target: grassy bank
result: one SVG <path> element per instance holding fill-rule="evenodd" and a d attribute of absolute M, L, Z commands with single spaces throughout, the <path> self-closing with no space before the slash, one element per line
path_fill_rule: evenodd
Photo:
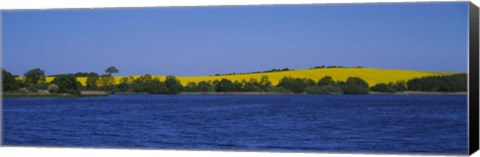
<path fill-rule="evenodd" d="M 21 93 L 15 92 L 17 93 L 7 92 L 2 94 L 2 97 L 7 98 L 69 98 L 86 97 L 107 96 L 113 93 L 103 91 L 82 91 L 80 95 L 75 95 L 64 93 Z M 295 93 L 265 92 L 182 92 L 178 94 L 191 95 L 315 95 L 317 94 Z M 372 92 L 364 95 L 467 95 L 467 92 L 431 92 L 409 91 L 405 91 L 403 92 L 388 93 L 386 92 Z M 148 95 L 148 93 L 144 93 L 122 92 L 114 93 L 115 94 L 138 95 L 145 94 L 143 95 Z M 336 94 L 339 95 L 347 95 L 345 94 Z M 329 94 L 324 94 L 327 95 Z"/>
<path fill-rule="evenodd" d="M 81 91 L 81 94 L 79 95 L 72 94 L 66 93 L 51 93 L 43 91 L 38 91 L 40 92 L 4 92 L 2 93 L 2 97 L 7 98 L 24 98 L 22 97 L 29 98 L 67 98 L 86 97 L 104 96 L 108 96 L 110 93 L 103 91 Z"/>
<path fill-rule="evenodd" d="M 271 95 L 288 94 L 297 94 L 295 93 L 288 93 L 270 92 L 182 92 L 178 94 L 182 94 L 199 95 Z"/>
<path fill-rule="evenodd" d="M 466 95 L 469 93 L 465 92 L 431 92 L 415 91 L 411 91 L 397 92 L 393 93 L 381 92 L 372 92 L 372 91 L 368 94 L 393 94 L 410 95 Z"/>
<path fill-rule="evenodd" d="M 203 95 L 201 94 L 210 95 L 348 95 L 346 94 L 314 94 L 300 93 L 296 93 L 288 92 L 290 93 L 270 92 L 182 92 L 178 94 L 180 94 Z M 465 95 L 469 93 L 465 92 L 432 92 L 412 91 L 408 91 L 391 93 L 385 92 L 374 92 L 372 91 L 368 94 L 363 94 L 366 95 L 378 95 L 376 94 L 383 95 L 433 95 Z"/>
<path fill-rule="evenodd" d="M 79 95 L 65 94 L 67 93 L 57 94 L 52 94 L 34 93 L 14 93 L 8 92 L 6 93 L 2 93 L 2 97 L 7 98 L 20 98 L 24 97 L 41 98 L 49 98 L 54 97 L 52 98 L 69 97 L 80 97 Z"/>

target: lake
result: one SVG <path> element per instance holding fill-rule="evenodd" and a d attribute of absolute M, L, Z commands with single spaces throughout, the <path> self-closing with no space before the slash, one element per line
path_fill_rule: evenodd
<path fill-rule="evenodd" d="M 315 152 L 388 153 L 451 154 L 467 154 L 467 95 L 462 95 L 112 95 L 105 97 L 59 98 L 3 98 L 3 144 L 13 146 L 43 146 L 121 148 L 224 150 Z"/>

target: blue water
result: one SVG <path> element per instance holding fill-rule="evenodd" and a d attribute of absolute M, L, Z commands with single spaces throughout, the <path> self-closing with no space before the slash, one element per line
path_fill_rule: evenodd
<path fill-rule="evenodd" d="M 401 153 L 452 154 L 467 154 L 467 95 L 112 95 L 107 97 L 67 98 L 4 98 L 3 103 L 3 144 L 15 146 L 58 146 L 81 147 L 178 149 L 284 151 L 319 152 Z"/>

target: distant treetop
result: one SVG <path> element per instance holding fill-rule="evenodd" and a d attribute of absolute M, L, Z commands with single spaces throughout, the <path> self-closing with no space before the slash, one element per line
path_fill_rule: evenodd
<path fill-rule="evenodd" d="M 328 66 L 323 65 L 319 66 L 315 66 L 310 69 L 315 69 L 330 68 L 365 68 L 362 66 L 354 66 L 348 67 L 337 65 L 332 65 Z"/>
<path fill-rule="evenodd" d="M 112 66 L 108 67 L 105 71 L 105 73 L 106 73 L 110 76 L 114 73 L 119 73 L 119 71 L 116 67 Z"/>

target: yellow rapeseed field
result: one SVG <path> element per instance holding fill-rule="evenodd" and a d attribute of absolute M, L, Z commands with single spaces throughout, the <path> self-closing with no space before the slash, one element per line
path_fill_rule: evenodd
<path fill-rule="evenodd" d="M 253 74 L 241 74 L 222 76 L 177 76 L 183 85 L 185 85 L 190 82 L 211 81 L 218 80 L 225 78 L 234 81 L 241 81 L 244 79 L 247 81 L 252 78 L 260 80 L 262 76 L 267 76 L 273 85 L 277 85 L 281 78 L 285 77 L 304 78 L 309 78 L 317 81 L 321 78 L 327 76 L 331 76 L 334 80 L 338 80 L 345 81 L 349 77 L 359 77 L 367 81 L 370 86 L 380 83 L 386 83 L 400 81 L 408 81 L 409 79 L 422 77 L 426 76 L 443 75 L 455 74 L 451 72 L 430 72 L 424 71 L 402 70 L 381 69 L 371 68 L 324 68 L 322 69 L 304 69 L 287 71 L 279 72 L 257 73 Z M 86 81 L 86 77 L 79 77 L 77 78 L 84 86 Z M 121 78 L 127 76 L 114 76 L 115 80 L 117 84 L 119 83 Z M 166 76 L 153 76 L 158 78 L 163 81 Z M 53 77 L 47 77 L 47 82 L 53 81 Z M 134 78 L 138 78 L 140 76 L 133 76 Z"/>

